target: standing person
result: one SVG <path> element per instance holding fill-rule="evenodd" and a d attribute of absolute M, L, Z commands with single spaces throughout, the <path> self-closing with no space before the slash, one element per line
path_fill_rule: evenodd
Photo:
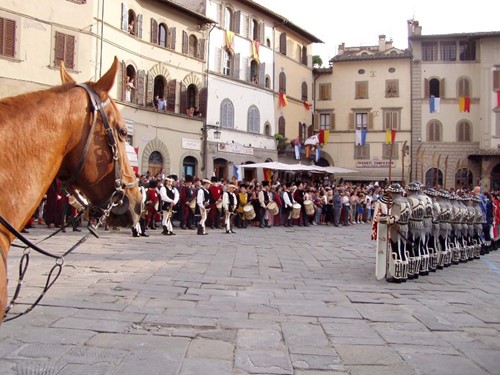
<path fill-rule="evenodd" d="M 258 197 L 260 213 L 259 218 L 260 216 L 260 228 L 270 228 L 269 221 L 269 213 L 267 207 L 271 200 L 269 189 L 269 181 L 262 181 L 262 190 L 259 192 Z"/>
<path fill-rule="evenodd" d="M 207 219 L 209 209 L 210 201 L 210 195 L 209 186 L 211 185 L 211 181 L 207 179 L 203 179 L 201 182 L 202 184 L 198 191 L 197 196 L 197 214 L 201 217 L 198 226 L 198 230 L 197 235 L 207 235 L 206 228 L 205 224 Z"/>
<path fill-rule="evenodd" d="M 189 175 L 185 175 L 185 184 L 181 187 L 180 195 L 181 209 L 182 213 L 181 220 L 181 229 L 193 229 L 194 214 L 194 210 L 196 206 L 196 199 L 195 190 L 193 186 L 193 176 Z"/>
<path fill-rule="evenodd" d="M 147 209 L 146 224 L 151 230 L 156 230 L 156 218 L 159 208 L 159 198 L 158 194 L 157 189 L 158 182 L 153 179 L 148 182 L 148 188 L 146 192 L 146 205 Z"/>
<path fill-rule="evenodd" d="M 162 224 L 163 230 L 162 235 L 174 235 L 172 222 L 172 218 L 174 213 L 173 210 L 179 199 L 179 194 L 177 189 L 172 186 L 174 181 L 174 179 L 169 176 L 165 178 L 165 186 L 160 188 L 160 195 L 162 200 L 163 206 L 162 205 L 163 215 Z"/>
<path fill-rule="evenodd" d="M 237 210 L 238 214 L 236 218 L 236 224 L 238 228 L 246 228 L 247 226 L 247 222 L 245 218 L 245 213 L 244 208 L 249 202 L 249 196 L 246 189 L 246 184 L 240 182 L 239 187 L 239 192 L 237 196 L 238 204 Z"/>
<path fill-rule="evenodd" d="M 223 201 L 223 207 L 225 215 L 225 228 L 227 234 L 231 233 L 235 233 L 233 230 L 233 217 L 236 211 L 237 203 L 237 198 L 234 192 L 236 188 L 236 186 L 232 184 L 228 184 L 227 189 L 223 194 L 222 203 Z"/>
<path fill-rule="evenodd" d="M 297 182 L 297 188 L 293 195 L 293 198 L 296 203 L 300 204 L 301 208 L 301 214 L 298 220 L 298 226 L 309 226 L 308 219 L 308 217 L 305 210 L 304 203 L 306 192 L 305 194 L 304 188 L 304 184 L 301 182 Z"/>
<path fill-rule="evenodd" d="M 218 208 L 218 206 L 221 207 L 222 199 L 223 189 L 217 177 L 213 176 L 211 179 L 211 184 L 209 188 L 210 193 L 211 197 L 210 206 L 210 210 L 208 213 L 208 222 L 212 229 L 220 229 L 220 217 L 221 213 Z"/>
<path fill-rule="evenodd" d="M 147 194 L 146 187 L 148 183 L 147 181 L 141 181 L 139 184 L 139 189 L 142 196 L 142 200 L 141 204 L 143 208 L 138 223 L 131 228 L 133 237 L 137 237 L 141 236 L 146 237 L 150 237 L 146 233 L 147 224 L 146 226 L 147 218 L 147 208 L 145 207 L 145 203 L 147 198 Z"/>
<path fill-rule="evenodd" d="M 45 222 L 48 228 L 60 228 L 63 224 L 63 196 L 61 182 L 58 178 L 55 178 L 51 184 L 46 194 L 47 198 L 44 212 L 45 216 Z"/>
<path fill-rule="evenodd" d="M 283 196 L 283 202 L 284 222 L 285 220 L 284 226 L 287 227 L 293 227 L 292 223 L 291 222 L 291 213 L 293 206 L 293 199 L 292 194 L 290 190 L 291 186 L 291 182 L 286 182 L 285 185 L 285 190 Z"/>
<path fill-rule="evenodd" d="M 349 194 L 346 190 L 342 195 L 342 201 L 341 199 L 342 207 L 343 226 L 349 226 L 349 224 L 351 213 L 351 208 L 350 203 Z"/>
<path fill-rule="evenodd" d="M 167 104 L 164 96 L 163 95 L 159 97 L 157 103 L 157 107 L 158 111 L 166 111 L 166 108 Z"/>

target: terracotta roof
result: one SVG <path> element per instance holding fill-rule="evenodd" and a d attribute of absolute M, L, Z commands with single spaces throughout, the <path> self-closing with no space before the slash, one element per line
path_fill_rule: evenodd
<path fill-rule="evenodd" d="M 204 15 L 190 9 L 190 8 L 186 7 L 179 3 L 172 0 L 155 0 L 158 2 L 162 3 L 171 7 L 197 20 L 201 23 L 217 23 L 217 22 L 209 18 L 208 18 Z"/>
<path fill-rule="evenodd" d="M 458 39 L 456 38 L 472 39 L 477 39 L 481 38 L 500 37 L 500 31 L 492 31 L 490 32 L 483 32 L 461 33 L 442 34 L 420 35 L 414 35 L 409 37 L 410 40 L 437 39 L 451 38 Z"/>
<path fill-rule="evenodd" d="M 353 51 L 346 51 L 342 54 L 334 56 L 330 61 L 333 62 L 354 61 L 367 60 L 404 59 L 408 59 L 411 57 L 411 53 L 409 49 L 402 50 L 395 48 L 390 49 L 386 51 L 370 51 L 362 47 L 361 46 L 359 50 Z"/>
<path fill-rule="evenodd" d="M 492 148 L 488 149 L 478 149 L 477 151 L 473 152 L 468 155 L 469 157 L 488 156 L 500 156 L 500 149 L 498 148 Z"/>

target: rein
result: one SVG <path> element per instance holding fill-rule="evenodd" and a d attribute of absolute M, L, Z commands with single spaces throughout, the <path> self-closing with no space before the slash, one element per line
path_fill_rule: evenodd
<path fill-rule="evenodd" d="M 86 235 L 62 255 L 54 255 L 42 249 L 28 240 L 18 231 L 0 214 L 0 223 L 13 235 L 26 245 L 19 266 L 19 277 L 17 286 L 13 297 L 5 311 L 4 321 L 10 321 L 28 313 L 39 303 L 45 294 L 60 276 L 64 262 L 64 257 L 68 255 L 81 244 L 87 240 L 89 234 Z M 115 170 L 114 190 L 110 197 L 101 204 L 96 205 L 104 212 L 95 226 L 89 224 L 88 229 L 95 237 L 99 237 L 97 233 L 97 228 L 109 216 L 112 211 L 118 213 L 123 213 L 128 209 L 129 201 L 123 189 L 128 189 L 137 185 L 137 181 L 130 183 L 125 183 L 122 178 L 123 173 L 120 162 L 120 157 L 115 135 L 114 131 L 110 126 L 109 121 L 104 109 L 110 102 L 109 98 L 103 102 L 93 88 L 86 84 L 82 83 L 75 86 L 82 87 L 87 93 L 91 103 L 91 107 L 93 118 L 89 134 L 84 147 L 82 155 L 74 171 L 69 179 L 65 183 L 73 196 L 86 208 L 89 206 L 83 202 L 75 191 L 71 186 L 76 182 L 82 171 L 90 147 L 92 136 L 94 132 L 97 121 L 97 110 L 99 112 L 113 157 Z M 35 302 L 23 312 L 7 318 L 7 314 L 14 305 L 19 295 L 27 268 L 29 264 L 29 260 L 30 248 L 44 255 L 55 259 L 55 264 L 49 272 L 45 286 Z M 0 249 L 3 263 L 7 275 L 7 255 Z M 57 232 L 46 238 L 47 239 L 59 232 Z"/>

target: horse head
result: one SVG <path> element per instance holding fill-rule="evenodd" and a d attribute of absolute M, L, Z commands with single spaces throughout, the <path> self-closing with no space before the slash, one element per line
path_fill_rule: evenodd
<path fill-rule="evenodd" d="M 88 82 L 84 84 L 77 84 L 67 71 L 62 61 L 60 73 L 63 86 L 70 85 L 75 86 L 69 91 L 72 111 L 68 118 L 68 126 L 75 128 L 74 136 L 62 163 L 58 176 L 68 185 L 77 187 L 90 201 L 94 205 L 102 208 L 107 217 L 108 224 L 114 226 L 132 226 L 138 221 L 142 208 L 142 196 L 137 186 L 137 178 L 129 163 L 126 151 L 127 128 L 114 102 L 109 93 L 114 84 L 119 64 L 117 57 L 107 72 L 96 82 Z"/>

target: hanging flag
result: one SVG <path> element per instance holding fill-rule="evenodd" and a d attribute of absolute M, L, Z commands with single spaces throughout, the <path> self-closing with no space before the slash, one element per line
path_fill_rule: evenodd
<path fill-rule="evenodd" d="M 324 144 L 325 142 L 324 134 L 324 130 L 320 130 L 319 133 L 319 144 Z"/>
<path fill-rule="evenodd" d="M 362 130 L 358 129 L 357 131 L 356 129 L 356 136 L 355 145 L 362 145 L 362 138 L 361 133 L 362 135 Z"/>
<path fill-rule="evenodd" d="M 295 147 L 295 154 L 296 160 L 300 160 L 301 158 L 301 145 L 299 144 L 297 144 L 293 147 Z"/>
<path fill-rule="evenodd" d="M 500 107 L 500 90 L 498 90 L 497 93 L 497 107 Z"/>
<path fill-rule="evenodd" d="M 252 43 L 252 55 L 254 59 L 258 62 L 259 62 L 259 52 L 260 42 L 256 40 L 253 40 Z"/>
<path fill-rule="evenodd" d="M 395 140 L 396 134 L 396 130 L 387 130 L 386 133 L 386 144 L 393 144 Z"/>
<path fill-rule="evenodd" d="M 242 177 L 241 171 L 241 167 L 239 166 L 233 165 L 233 175 L 236 179 L 237 181 L 241 181 L 241 175 Z"/>
<path fill-rule="evenodd" d="M 308 144 L 306 145 L 305 146 L 305 155 L 306 159 L 310 157 L 311 146 L 312 145 Z"/>
<path fill-rule="evenodd" d="M 465 98 L 463 97 L 459 97 L 459 112 L 464 112 L 465 110 Z"/>
<path fill-rule="evenodd" d="M 465 97 L 464 100 L 464 111 L 466 112 L 470 112 L 470 97 Z"/>
<path fill-rule="evenodd" d="M 367 129 L 363 129 L 361 135 L 361 144 L 364 145 L 366 144 Z"/>
<path fill-rule="evenodd" d="M 435 109 L 434 107 L 436 113 L 439 113 L 440 111 L 440 98 L 438 97 L 433 99 L 435 104 L 434 105 Z"/>
<path fill-rule="evenodd" d="M 307 109 L 305 110 L 310 110 L 311 106 L 311 104 L 306 100 L 303 101 L 304 107 Z"/>
<path fill-rule="evenodd" d="M 319 134 L 315 134 L 305 140 L 304 145 L 316 145 L 320 143 Z"/>
<path fill-rule="evenodd" d="M 286 107 L 288 103 L 287 98 L 285 93 L 281 92 L 280 91 L 279 96 L 280 106 L 282 107 Z"/>
<path fill-rule="evenodd" d="M 315 160 L 316 164 L 320 159 L 320 155 L 321 149 L 318 145 L 316 148 Z"/>
<path fill-rule="evenodd" d="M 324 144 L 329 142 L 329 130 L 323 130 L 323 134 L 324 134 L 323 138 L 323 142 L 320 144 Z"/>
<path fill-rule="evenodd" d="M 226 31 L 226 47 L 228 51 L 232 54 L 234 54 L 234 47 L 233 42 L 235 33 L 231 31 L 227 30 Z"/>
<path fill-rule="evenodd" d="M 436 112 L 435 111 L 435 98 L 434 96 L 430 96 L 429 101 L 430 113 Z"/>

